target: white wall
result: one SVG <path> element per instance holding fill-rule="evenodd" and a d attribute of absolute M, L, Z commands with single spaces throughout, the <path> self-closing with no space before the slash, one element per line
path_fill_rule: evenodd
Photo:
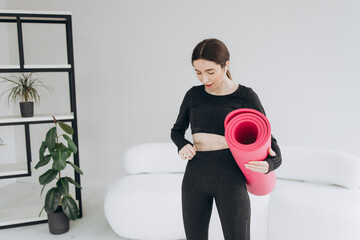
<path fill-rule="evenodd" d="M 158 141 L 170 141 L 170 130 L 176 119 L 183 96 L 191 86 L 200 84 L 191 65 L 191 53 L 196 44 L 205 38 L 215 37 L 223 41 L 230 51 L 230 68 L 234 81 L 253 88 L 258 94 L 272 125 L 273 133 L 280 145 L 293 145 L 336 149 L 359 155 L 360 115 L 359 107 L 360 97 L 358 91 L 360 87 L 358 66 L 360 54 L 359 11 L 360 1 L 325 0 L 289 1 L 282 0 L 266 1 L 182 1 L 156 0 L 120 1 L 110 0 L 98 1 L 10 0 L 7 5 L 7 9 L 58 10 L 73 11 L 76 83 L 81 167 L 84 171 L 83 184 L 95 185 L 110 184 L 123 175 L 122 158 L 125 149 L 135 144 Z M 189 141 L 191 136 L 189 128 L 187 134 Z"/>

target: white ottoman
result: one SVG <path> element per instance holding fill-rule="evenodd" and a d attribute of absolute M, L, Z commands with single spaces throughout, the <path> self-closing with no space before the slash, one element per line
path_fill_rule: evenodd
<path fill-rule="evenodd" d="M 181 183 L 183 174 L 138 174 L 126 176 L 117 181 L 109 190 L 105 198 L 104 208 L 106 217 L 112 229 L 120 236 L 132 239 L 151 239 L 158 240 L 185 239 L 182 219 L 181 202 Z"/>
<path fill-rule="evenodd" d="M 352 240 L 356 240 L 360 239 L 360 190 L 352 190 L 339 186 L 334 186 L 327 184 L 303 182 L 288 180 L 280 180 L 277 187 L 272 193 L 270 202 L 269 217 L 269 240 L 288 239 L 296 240 L 311 239 L 317 239 L 336 240 L 341 239 Z"/>

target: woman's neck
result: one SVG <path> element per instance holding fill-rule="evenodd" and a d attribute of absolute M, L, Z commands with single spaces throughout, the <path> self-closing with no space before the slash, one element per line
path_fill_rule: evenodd
<path fill-rule="evenodd" d="M 238 88 L 238 84 L 234 82 L 228 78 L 225 78 L 222 83 L 217 89 L 213 89 L 212 91 L 207 90 L 210 94 L 219 95 L 224 95 L 232 93 Z"/>

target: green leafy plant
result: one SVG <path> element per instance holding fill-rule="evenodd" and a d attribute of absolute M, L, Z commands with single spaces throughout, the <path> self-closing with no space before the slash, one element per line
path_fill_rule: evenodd
<path fill-rule="evenodd" d="M 33 101 L 38 103 L 40 100 L 40 96 L 37 89 L 41 86 L 51 92 L 52 88 L 46 85 L 39 79 L 33 77 L 33 73 L 21 73 L 18 75 L 11 75 L 11 78 L 0 76 L 1 80 L 2 78 L 1 83 L 10 83 L 10 87 L 1 94 L 1 96 L 9 91 L 8 99 L 7 97 L 7 103 L 19 101 L 20 102 L 25 102 L 25 103 Z"/>
<path fill-rule="evenodd" d="M 61 171 L 65 169 L 68 164 L 78 173 L 83 175 L 83 172 L 74 164 L 67 159 L 73 154 L 77 153 L 77 147 L 69 135 L 73 135 L 74 131 L 72 127 L 60 121 L 57 121 L 54 117 L 55 126 L 48 130 L 45 140 L 42 143 L 39 150 L 39 161 L 35 167 L 37 169 L 48 164 L 53 159 L 51 168 L 39 177 L 39 182 L 43 187 L 40 194 L 41 195 L 44 189 L 44 187 L 55 179 L 57 179 L 56 186 L 48 190 L 45 199 L 44 206 L 39 215 L 39 217 L 44 209 L 48 213 L 54 213 L 59 206 L 62 206 L 63 211 L 69 219 L 74 220 L 78 218 L 79 209 L 75 201 L 69 193 L 69 184 L 72 184 L 76 187 L 81 189 L 80 185 L 70 177 L 61 176 Z M 57 124 L 68 134 L 57 135 Z M 60 141 L 60 137 L 67 142 L 67 146 Z M 46 154 L 46 149 L 49 154 Z"/>

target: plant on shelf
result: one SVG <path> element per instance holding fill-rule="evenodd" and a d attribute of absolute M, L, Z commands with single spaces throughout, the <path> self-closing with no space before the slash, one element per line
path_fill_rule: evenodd
<path fill-rule="evenodd" d="M 44 187 L 55 179 L 57 179 L 55 186 L 48 190 L 45 199 L 44 206 L 39 215 L 40 216 L 43 210 L 47 211 L 50 232 L 56 234 L 67 232 L 69 228 L 69 219 L 76 220 L 79 214 L 79 210 L 77 204 L 70 194 L 69 189 L 69 184 L 72 184 L 76 187 L 82 189 L 78 182 L 69 177 L 61 175 L 61 171 L 65 169 L 69 164 L 78 174 L 83 174 L 79 167 L 67 159 L 73 154 L 77 153 L 77 147 L 69 135 L 73 135 L 74 131 L 72 127 L 60 121 L 57 121 L 53 115 L 55 126 L 47 131 L 45 141 L 42 142 L 39 151 L 39 161 L 35 167 L 37 169 L 48 164 L 51 160 L 51 168 L 44 173 L 39 178 L 39 182 L 43 187 L 40 194 L 41 195 L 44 189 Z M 65 133 L 58 136 L 57 123 Z M 58 220 L 54 220 L 55 217 L 59 217 L 65 221 L 65 223 L 57 224 Z M 60 138 L 66 141 L 67 145 L 60 141 Z M 51 226 L 55 223 L 58 226 Z M 48 153 L 46 154 L 46 149 Z"/>
<path fill-rule="evenodd" d="M 11 75 L 11 77 L 6 77 L 0 76 L 1 80 L 0 83 L 10 83 L 10 87 L 1 94 L 1 96 L 7 92 L 10 92 L 7 99 L 7 103 L 19 101 L 21 113 L 21 117 L 33 117 L 33 112 L 34 107 L 33 106 L 34 102 L 36 103 L 40 101 L 40 96 L 37 88 L 44 88 L 49 91 L 53 89 L 46 85 L 40 80 L 33 77 L 33 73 L 21 73 L 17 75 Z"/>

